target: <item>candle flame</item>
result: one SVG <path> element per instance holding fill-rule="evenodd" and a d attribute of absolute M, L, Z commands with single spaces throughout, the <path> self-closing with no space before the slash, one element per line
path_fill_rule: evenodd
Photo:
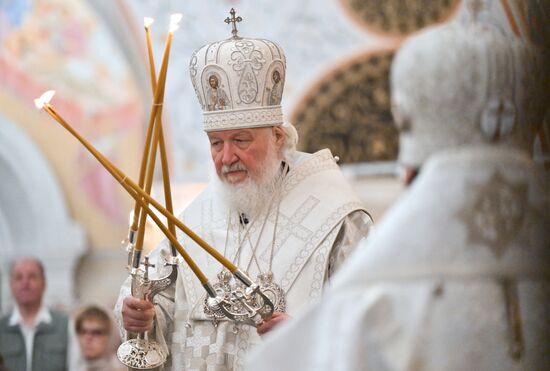
<path fill-rule="evenodd" d="M 175 13 L 170 16 L 170 23 L 169 32 L 172 33 L 176 31 L 179 27 L 179 22 L 180 22 L 182 18 L 182 14 L 180 13 Z"/>
<path fill-rule="evenodd" d="M 51 90 L 44 92 L 40 97 L 34 100 L 35 105 L 37 109 L 41 109 L 45 106 L 44 105 L 48 104 L 55 94 L 55 90 Z"/>
<path fill-rule="evenodd" d="M 149 28 L 154 21 L 154 18 L 148 17 L 144 17 L 144 26 L 145 28 Z"/>

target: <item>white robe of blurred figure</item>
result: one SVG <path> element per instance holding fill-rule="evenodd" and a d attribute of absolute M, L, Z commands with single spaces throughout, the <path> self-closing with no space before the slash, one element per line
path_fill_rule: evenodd
<path fill-rule="evenodd" d="M 338 274 L 322 300 L 266 338 L 264 344 L 249 356 L 248 370 L 317 370 L 447 370 L 544 370 L 550 366 L 550 207 L 548 191 L 529 152 L 537 116 L 529 104 L 540 97 L 525 81 L 541 72 L 528 67 L 529 55 L 526 45 L 505 38 L 498 30 L 483 25 L 455 26 L 427 31 L 410 39 L 397 56 L 398 72 L 392 71 L 392 98 L 396 107 L 396 119 L 401 132 L 400 162 L 422 166 L 415 181 Z"/>
<path fill-rule="evenodd" d="M 261 349 L 250 360 L 250 370 L 517 370 L 539 370 L 550 363 L 550 271 L 549 205 L 534 171 L 534 164 L 525 154 L 504 149 L 480 149 L 473 151 L 454 151 L 433 157 L 412 187 L 367 240 L 349 260 L 322 301 L 269 338 Z"/>

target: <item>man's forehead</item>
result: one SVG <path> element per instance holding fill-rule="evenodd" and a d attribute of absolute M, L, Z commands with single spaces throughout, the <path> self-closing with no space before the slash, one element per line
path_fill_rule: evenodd
<path fill-rule="evenodd" d="M 82 321 L 82 327 L 86 327 L 91 328 L 104 327 L 104 326 L 106 323 L 106 321 L 99 318 L 94 317 L 90 317 L 88 318 L 84 318 Z"/>
<path fill-rule="evenodd" d="M 229 137 L 233 137 L 239 135 L 249 135 L 254 136 L 265 130 L 265 128 L 243 128 L 239 129 L 221 130 L 215 131 L 211 131 L 207 132 L 208 137 L 210 138 Z"/>
<path fill-rule="evenodd" d="M 19 261 L 15 262 L 12 269 L 12 273 L 19 273 L 31 271 L 41 272 L 40 264 L 36 261 L 31 259 L 26 259 Z"/>

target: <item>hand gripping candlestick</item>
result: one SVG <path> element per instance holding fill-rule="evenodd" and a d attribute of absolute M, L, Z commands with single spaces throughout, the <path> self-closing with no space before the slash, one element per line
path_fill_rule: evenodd
<path fill-rule="evenodd" d="M 146 338 L 146 333 L 139 333 L 136 338 L 129 338 L 127 334 L 127 340 L 120 345 L 117 351 L 117 356 L 122 363 L 131 369 L 148 369 L 155 368 L 162 365 L 166 360 L 167 355 L 158 342 Z M 148 274 L 148 268 L 155 265 L 149 264 L 149 258 L 145 256 L 143 264 L 145 268 L 143 272 L 139 269 L 133 268 L 131 272 L 131 288 L 132 296 L 144 299 L 149 298 L 150 300 L 159 292 L 167 288 L 170 284 L 174 282 L 177 276 L 177 270 L 173 266 L 169 276 L 158 280 L 150 280 Z"/>

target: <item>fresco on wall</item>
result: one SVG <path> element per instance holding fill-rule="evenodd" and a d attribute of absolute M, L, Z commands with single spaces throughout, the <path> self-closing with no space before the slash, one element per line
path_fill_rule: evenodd
<path fill-rule="evenodd" d="M 374 32 L 388 35 L 403 36 L 419 30 L 431 24 L 441 22 L 445 20 L 456 10 L 460 0 L 387 0 L 383 1 L 375 0 L 340 0 L 349 13 L 350 17 L 365 27 Z"/>
<path fill-rule="evenodd" d="M 394 52 L 408 35 L 434 23 L 446 21 L 458 10 L 459 0 L 395 0 L 385 1 L 363 0 L 341 0 L 340 3 L 349 20 L 354 22 L 365 31 L 369 38 L 377 43 L 372 46 L 364 48 L 363 52 L 344 55 L 332 66 L 319 76 L 316 84 L 309 87 L 293 112 L 291 119 L 297 126 L 301 137 L 300 148 L 311 153 L 328 146 L 343 164 L 395 161 L 398 153 L 398 132 L 394 126 L 390 106 L 389 73 Z"/>
<path fill-rule="evenodd" d="M 138 92 L 125 60 L 117 49 L 101 20 L 88 6 L 84 0 L 63 1 L 59 0 L 24 0 L 12 1 L 0 1 L 0 87 L 11 96 L 27 105 L 29 110 L 34 109 L 32 100 L 46 90 L 52 89 L 58 91 L 52 102 L 58 112 L 115 163 L 127 154 L 121 152 L 120 143 L 137 135 L 142 113 L 138 103 Z M 105 217 L 118 223 L 127 223 L 126 208 L 122 208 L 119 186 L 85 150 L 82 146 L 78 145 L 76 156 L 70 161 L 74 178 L 74 189 L 67 192 L 80 192 L 88 199 L 90 208 L 94 208 Z M 55 121 L 43 114 L 44 123 L 55 125 Z M 67 134 L 67 146 L 72 148 L 74 139 Z M 44 125 L 44 135 L 48 135 L 48 126 Z"/>
<path fill-rule="evenodd" d="M 308 152 L 314 152 L 323 148 L 330 148 L 334 154 L 340 158 L 341 163 L 392 161 L 396 159 L 398 150 L 398 132 L 393 123 L 390 106 L 389 81 L 389 73 L 393 52 L 368 52 L 352 58 L 326 75 L 319 84 L 311 88 L 309 93 L 294 115 L 292 120 L 296 124 L 301 138 L 300 148 Z"/>

